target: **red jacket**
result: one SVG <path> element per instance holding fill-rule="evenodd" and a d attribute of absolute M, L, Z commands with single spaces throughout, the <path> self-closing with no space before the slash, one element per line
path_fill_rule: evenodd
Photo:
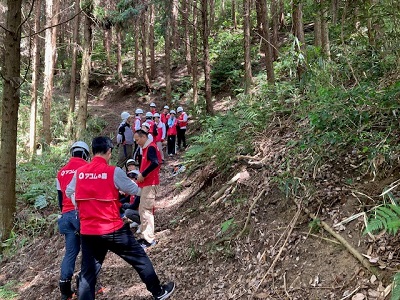
<path fill-rule="evenodd" d="M 148 150 L 150 147 L 154 147 L 156 151 L 159 164 L 157 168 L 152 171 L 145 177 L 143 182 L 138 183 L 138 187 L 142 188 L 146 186 L 157 185 L 160 183 L 159 173 L 162 160 L 160 151 L 159 150 L 157 146 L 153 140 L 147 147 L 143 148 L 143 154 L 141 163 L 140 168 L 140 173 L 141 173 L 149 167 L 151 163 L 152 162 L 148 160 L 147 154 Z"/>
<path fill-rule="evenodd" d="M 124 225 L 119 212 L 121 205 L 119 199 L 118 190 L 115 185 L 114 178 L 115 166 L 108 165 L 105 159 L 101 157 L 94 157 L 89 164 L 78 169 L 76 173 L 76 179 L 75 198 L 79 209 L 81 229 L 81 234 L 92 235 L 101 235 L 111 233 L 121 228 Z"/>
<path fill-rule="evenodd" d="M 169 126 L 167 132 L 167 134 L 168 136 L 177 135 L 177 125 L 178 123 L 176 117 L 175 120 L 173 122 L 172 126 Z"/>
<path fill-rule="evenodd" d="M 75 210 L 75 207 L 71 200 L 71 199 L 66 196 L 65 191 L 67 186 L 70 182 L 77 169 L 82 166 L 88 164 L 88 162 L 81 158 L 77 157 L 71 157 L 69 161 L 65 166 L 61 168 L 57 174 L 57 178 L 60 185 L 60 189 L 62 193 L 62 213 L 65 213 L 70 211 Z"/>

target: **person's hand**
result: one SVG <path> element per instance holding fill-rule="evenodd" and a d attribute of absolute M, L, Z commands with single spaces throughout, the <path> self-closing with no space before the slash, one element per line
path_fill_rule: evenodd
<path fill-rule="evenodd" d="M 140 172 L 138 176 L 137 182 L 139 182 L 139 183 L 144 181 L 144 178 L 142 174 Z"/>
<path fill-rule="evenodd" d="M 122 136 L 123 135 L 119 134 L 117 136 L 117 142 L 118 144 L 122 143 Z"/>

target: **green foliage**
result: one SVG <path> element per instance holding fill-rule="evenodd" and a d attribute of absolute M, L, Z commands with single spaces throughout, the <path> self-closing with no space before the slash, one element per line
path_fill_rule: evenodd
<path fill-rule="evenodd" d="M 229 230 L 235 227 L 235 222 L 234 218 L 231 218 L 225 221 L 221 224 L 220 234 L 222 235 L 228 231 Z"/>
<path fill-rule="evenodd" d="M 212 91 L 217 93 L 224 87 L 236 87 L 241 82 L 244 70 L 242 65 L 244 52 L 242 42 L 243 36 L 240 31 L 233 31 L 232 33 L 227 31 L 221 31 L 215 39 L 213 39 L 210 45 L 210 60 L 212 65 L 211 76 Z"/>
<path fill-rule="evenodd" d="M 258 112 L 264 110 L 264 106 L 268 105 L 268 99 L 255 99 L 251 97 L 243 97 L 235 106 L 224 114 L 219 114 L 212 117 L 206 116 L 200 120 L 203 131 L 198 135 L 191 138 L 191 142 L 192 146 L 186 151 L 185 155 L 193 169 L 211 161 L 214 161 L 221 171 L 226 171 L 229 167 L 232 161 L 238 154 L 245 155 L 251 155 L 254 151 L 254 147 L 252 142 L 255 133 L 265 126 L 266 122 L 267 116 Z"/>
<path fill-rule="evenodd" d="M 377 207 L 374 211 L 373 216 L 369 219 L 368 224 L 364 232 L 374 232 L 385 229 L 389 234 L 396 234 L 400 227 L 400 207 L 396 205 L 391 204 L 388 204 Z"/>
<path fill-rule="evenodd" d="M 399 300 L 400 298 L 400 272 L 398 272 L 394 275 L 393 282 L 393 287 L 391 292 L 391 296 L 390 300 Z"/>
<path fill-rule="evenodd" d="M 308 225 L 309 228 L 311 233 L 315 233 L 319 232 L 320 228 L 321 228 L 321 224 L 320 219 L 315 219 L 311 221 Z"/>
<path fill-rule="evenodd" d="M 18 295 L 17 293 L 13 291 L 13 288 L 15 288 L 16 282 L 9 282 L 1 286 L 0 287 L 0 299 L 6 300 L 10 300 L 15 299 Z"/>

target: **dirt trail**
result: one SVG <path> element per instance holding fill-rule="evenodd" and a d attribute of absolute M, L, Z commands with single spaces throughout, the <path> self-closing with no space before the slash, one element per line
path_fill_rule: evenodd
<path fill-rule="evenodd" d="M 173 158 L 168 158 L 161 171 L 161 182 L 155 218 L 157 245 L 149 249 L 148 253 L 161 280 L 174 280 L 178 287 L 172 299 L 180 300 L 261 299 L 350 299 L 357 294 L 362 299 L 361 295 L 368 295 L 368 299 L 381 299 L 377 292 L 388 284 L 388 279 L 375 280 L 347 250 L 324 231 L 311 234 L 308 226 L 310 219 L 302 212 L 289 238 L 284 243 L 288 229 L 296 213 L 296 206 L 276 188 L 270 188 L 262 198 L 248 211 L 265 181 L 258 169 L 248 169 L 250 180 L 235 184 L 235 193 L 227 194 L 219 203 L 210 198 L 229 178 L 218 176 L 207 182 L 202 191 L 192 198 L 185 197 L 192 186 L 188 181 L 200 176 L 206 181 L 210 173 L 206 167 L 188 179 L 184 173 L 172 177 L 173 166 L 183 161 L 180 154 Z M 0 286 L 7 282 L 15 282 L 14 289 L 20 294 L 16 299 L 40 299 L 53 300 L 59 298 L 58 284 L 59 268 L 63 253 L 63 237 L 50 231 L 48 236 L 37 238 L 30 246 L 19 250 L 15 260 L 1 263 Z M 89 112 L 91 116 L 99 116 L 109 123 L 102 133 L 109 135 L 114 133 L 120 121 L 119 114 L 125 110 L 132 112 L 139 106 L 146 110 L 150 102 L 155 102 L 158 108 L 164 106 L 155 95 L 148 97 L 136 96 L 134 87 L 105 86 L 92 93 L 99 97 L 90 100 Z M 96 299 L 151 299 L 136 273 L 128 264 L 110 252 L 106 258 L 101 273 L 101 282 L 107 288 L 105 293 Z M 392 247 L 389 240 L 372 242 L 361 234 L 363 223 L 359 218 L 341 229 L 340 233 L 363 254 L 378 255 L 377 246 Z M 325 221 L 331 224 L 352 215 L 360 208 L 358 200 L 344 193 L 339 197 L 343 200 L 321 212 Z M 249 217 L 249 227 L 240 239 L 229 237 L 230 233 L 239 232 Z M 279 259 L 270 274 L 265 274 L 275 259 Z M 391 265 L 382 249 L 381 260 Z M 270 154 L 279 149 L 271 146 Z M 80 256 L 75 269 L 79 270 Z M 282 146 L 287 142 L 282 139 Z"/>

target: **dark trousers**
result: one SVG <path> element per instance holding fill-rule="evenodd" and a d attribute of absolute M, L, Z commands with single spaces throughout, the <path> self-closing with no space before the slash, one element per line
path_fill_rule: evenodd
<path fill-rule="evenodd" d="M 168 136 L 167 145 L 167 154 L 176 154 L 176 135 L 170 135 Z"/>
<path fill-rule="evenodd" d="M 186 148 L 187 144 L 186 143 L 186 138 L 185 136 L 186 132 L 186 128 L 184 129 L 178 128 L 177 135 L 177 144 L 180 149 L 181 147 L 181 142 L 183 146 L 183 148 Z"/>
<path fill-rule="evenodd" d="M 159 294 L 161 290 L 160 282 L 151 262 L 141 245 L 137 242 L 132 233 L 127 226 L 123 226 L 122 228 L 112 233 L 104 235 L 81 235 L 82 260 L 80 281 L 79 286 L 79 300 L 91 300 L 95 299 L 96 269 L 96 260 L 102 264 L 108 251 L 112 251 L 131 265 L 139 275 L 142 281 L 146 284 L 146 288 L 154 295 Z"/>

